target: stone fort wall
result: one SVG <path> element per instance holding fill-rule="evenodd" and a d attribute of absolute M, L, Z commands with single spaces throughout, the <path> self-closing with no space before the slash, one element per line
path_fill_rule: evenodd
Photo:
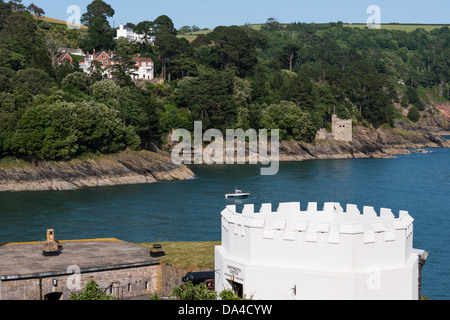
<path fill-rule="evenodd" d="M 338 118 L 337 115 L 333 114 L 332 119 L 332 129 L 333 139 L 337 141 L 347 141 L 351 142 L 352 140 L 352 120 L 350 119 L 343 120 Z"/>
<path fill-rule="evenodd" d="M 0 294 L 0 300 L 44 300 L 51 296 L 52 293 L 60 293 L 59 300 L 68 300 L 71 294 L 75 294 L 83 290 L 88 281 L 93 280 L 99 285 L 99 288 L 105 289 L 106 294 L 112 295 L 119 299 L 125 299 L 152 293 L 159 290 L 160 269 L 159 265 L 153 265 L 140 267 L 92 272 L 83 273 L 79 274 L 79 285 L 77 286 L 74 280 L 74 275 L 56 275 L 31 278 L 1 281 Z"/>
<path fill-rule="evenodd" d="M 88 281 L 93 280 L 98 284 L 100 289 L 105 289 L 106 294 L 111 295 L 119 299 L 129 299 L 135 297 L 150 295 L 155 293 L 161 296 L 171 296 L 173 287 L 183 284 L 181 279 L 188 271 L 161 264 L 156 265 L 118 269 L 114 270 L 94 271 L 80 274 L 78 289 L 72 289 L 75 284 L 73 275 L 57 275 L 0 281 L 0 300 L 46 300 L 53 294 L 57 294 L 58 300 L 69 300 L 71 294 L 75 294 L 83 290 Z"/>
<path fill-rule="evenodd" d="M 316 140 L 328 140 L 335 141 L 352 142 L 352 119 L 339 119 L 336 114 L 332 114 L 332 130 L 330 134 L 327 130 L 323 128 L 319 130 L 316 135 Z"/>

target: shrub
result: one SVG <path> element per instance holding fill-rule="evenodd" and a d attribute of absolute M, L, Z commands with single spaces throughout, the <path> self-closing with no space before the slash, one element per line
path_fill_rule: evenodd
<path fill-rule="evenodd" d="M 173 288 L 173 292 L 176 300 L 222 300 L 246 300 L 246 297 L 242 298 L 237 295 L 233 290 L 229 289 L 223 290 L 218 295 L 215 291 L 208 289 L 205 284 L 192 285 L 194 284 L 188 280 L 184 285 L 175 287 Z M 156 295 L 152 295 L 150 299 L 160 300 L 160 297 Z"/>
<path fill-rule="evenodd" d="M 411 121 L 416 122 L 420 119 L 420 114 L 418 108 L 413 106 L 409 111 L 408 113 L 408 117 Z"/>
<path fill-rule="evenodd" d="M 112 296 L 108 295 L 102 290 L 100 289 L 98 285 L 94 280 L 90 280 L 86 285 L 84 289 L 84 291 L 80 292 L 81 293 L 71 295 L 69 299 L 72 300 L 116 300 L 116 298 Z"/>
<path fill-rule="evenodd" d="M 185 285 L 174 287 L 173 292 L 177 300 L 217 300 L 217 296 L 216 292 L 209 289 L 207 287 L 205 284 L 194 285 L 189 281 L 184 284 Z"/>
<path fill-rule="evenodd" d="M 237 295 L 233 290 L 227 289 L 228 290 L 224 290 L 219 293 L 219 298 L 222 300 L 244 300 L 247 298 L 242 298 Z"/>

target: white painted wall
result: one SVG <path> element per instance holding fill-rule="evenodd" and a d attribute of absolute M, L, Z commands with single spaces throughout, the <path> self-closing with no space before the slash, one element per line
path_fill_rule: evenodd
<path fill-rule="evenodd" d="M 216 288 L 217 292 L 230 287 L 229 281 L 233 275 L 235 281 L 243 284 L 245 295 L 259 299 L 418 299 L 418 255 L 412 252 L 412 229 L 413 219 L 407 212 L 401 211 L 396 219 L 390 209 L 381 209 L 379 215 L 370 207 L 364 207 L 362 214 L 354 205 L 347 205 L 345 212 L 339 203 L 325 203 L 322 210 L 317 210 L 317 204 L 309 203 L 306 211 L 300 211 L 300 203 L 281 203 L 278 209 L 273 211 L 270 204 L 264 204 L 259 212 L 254 212 L 254 205 L 245 205 L 242 213 L 236 212 L 236 206 L 228 206 L 222 213 L 222 244 L 215 249 Z M 235 274 L 231 270 L 240 270 Z"/>
<path fill-rule="evenodd" d="M 143 36 L 134 32 L 131 28 L 124 27 L 123 23 L 122 25 L 121 23 L 118 29 L 116 29 L 116 36 L 115 38 L 116 40 L 120 38 L 120 37 L 124 37 L 128 39 L 129 41 L 142 42 L 144 41 Z"/>

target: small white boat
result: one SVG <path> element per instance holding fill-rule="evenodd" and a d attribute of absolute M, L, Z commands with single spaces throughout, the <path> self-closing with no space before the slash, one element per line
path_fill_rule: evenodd
<path fill-rule="evenodd" d="M 242 190 L 235 189 L 235 193 L 229 193 L 225 195 L 225 198 L 244 199 L 247 198 L 250 196 L 250 193 L 243 193 Z"/>

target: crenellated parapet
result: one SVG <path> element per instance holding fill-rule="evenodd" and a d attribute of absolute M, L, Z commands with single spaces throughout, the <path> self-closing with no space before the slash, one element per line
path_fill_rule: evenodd
<path fill-rule="evenodd" d="M 247 204 L 238 212 L 236 205 L 229 205 L 221 212 L 222 226 L 222 244 L 215 248 L 216 288 L 228 288 L 230 281 L 243 284 L 244 292 L 255 293 L 257 298 L 332 299 L 418 299 L 419 250 L 413 248 L 413 219 L 407 211 L 400 211 L 395 215 L 391 209 L 383 208 L 376 210 L 370 206 L 364 206 L 361 211 L 356 205 L 350 204 L 343 206 L 336 202 L 327 202 L 320 206 L 312 201 L 302 208 L 299 202 L 279 203 L 278 208 L 269 203 L 262 204 L 258 209 L 252 204 Z"/>
<path fill-rule="evenodd" d="M 280 203 L 275 211 L 271 204 L 262 204 L 258 211 L 252 203 L 243 206 L 242 212 L 237 212 L 236 205 L 229 205 L 222 212 L 222 241 L 224 249 L 229 251 L 233 255 L 249 261 L 256 261 L 268 263 L 275 258 L 288 264 L 312 267 L 317 264 L 321 267 L 334 265 L 334 268 L 350 269 L 365 268 L 370 264 L 383 265 L 388 261 L 382 257 L 392 257 L 388 264 L 402 265 L 409 257 L 412 250 L 413 219 L 407 211 L 400 211 L 396 218 L 391 209 L 381 208 L 377 213 L 373 207 L 364 206 L 361 212 L 356 205 L 348 204 L 343 208 L 340 203 L 330 202 L 324 203 L 320 209 L 317 203 L 308 203 L 306 210 L 301 210 L 300 202 Z"/>
<path fill-rule="evenodd" d="M 307 235 L 306 240 L 313 241 L 318 241 L 317 233 L 326 234 L 320 238 L 332 243 L 339 243 L 340 235 L 353 235 L 362 234 L 364 243 L 371 243 L 377 239 L 387 241 L 396 241 L 396 231 L 401 231 L 406 238 L 412 234 L 414 220 L 407 211 L 399 211 L 399 216 L 395 217 L 391 209 L 381 208 L 378 214 L 372 206 L 364 206 L 362 213 L 356 205 L 348 204 L 344 210 L 340 204 L 331 202 L 324 203 L 322 211 L 318 209 L 317 203 L 309 203 L 305 211 L 300 210 L 300 202 L 280 203 L 276 211 L 272 210 L 272 204 L 268 203 L 262 204 L 259 211 L 255 211 L 255 207 L 252 203 L 244 205 L 242 212 L 237 212 L 236 205 L 229 205 L 222 212 L 222 225 L 227 231 L 232 224 L 233 232 L 245 237 L 244 228 L 257 229 L 263 229 L 263 238 L 271 238 L 275 231 L 285 231 L 285 240 L 295 240 L 293 232 L 303 232 Z"/>

